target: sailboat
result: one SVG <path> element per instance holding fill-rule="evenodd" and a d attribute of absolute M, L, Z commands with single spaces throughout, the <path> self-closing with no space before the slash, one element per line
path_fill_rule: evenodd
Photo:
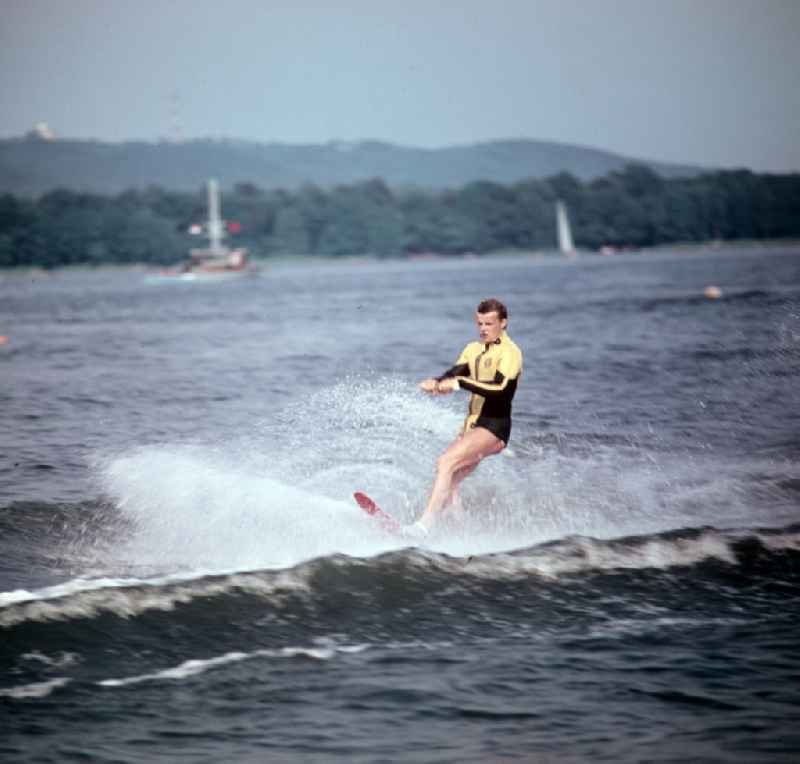
<path fill-rule="evenodd" d="M 231 249 L 222 243 L 226 232 L 226 222 L 220 218 L 220 195 L 218 183 L 215 179 L 209 179 L 207 186 L 208 218 L 205 226 L 195 225 L 190 228 L 191 233 L 205 233 L 209 240 L 208 247 L 191 249 L 188 260 L 171 268 L 164 269 L 149 279 L 157 281 L 216 281 L 256 274 L 257 268 L 248 262 L 249 252 L 244 248 Z"/>
<path fill-rule="evenodd" d="M 558 244 L 559 251 L 564 255 L 570 257 L 574 257 L 577 253 L 574 246 L 570 225 L 565 204 L 562 200 L 557 200 L 556 205 L 556 220 Z"/>

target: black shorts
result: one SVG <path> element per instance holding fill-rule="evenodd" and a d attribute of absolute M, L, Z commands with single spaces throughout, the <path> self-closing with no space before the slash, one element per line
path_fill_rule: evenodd
<path fill-rule="evenodd" d="M 481 427 L 488 430 L 507 445 L 510 439 L 511 427 L 511 418 L 493 418 L 480 416 L 470 427 Z"/>

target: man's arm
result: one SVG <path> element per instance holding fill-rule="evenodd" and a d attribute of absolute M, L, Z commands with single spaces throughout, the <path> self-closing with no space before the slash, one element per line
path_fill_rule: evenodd
<path fill-rule="evenodd" d="M 445 379 L 456 377 L 464 377 L 469 376 L 470 372 L 468 363 L 464 362 L 465 363 L 458 363 L 447 370 L 441 375 L 435 379 L 440 382 Z"/>
<path fill-rule="evenodd" d="M 454 365 L 438 377 L 425 379 L 419 385 L 420 389 L 431 394 L 440 394 L 449 393 L 458 388 L 458 384 L 454 381 L 457 376 L 468 376 L 470 372 L 469 365 L 467 359 L 467 348 L 465 347 Z"/>
<path fill-rule="evenodd" d="M 433 394 L 446 394 L 458 389 L 459 385 L 456 377 L 440 378 L 430 378 L 422 381 L 418 386 L 424 391 Z"/>

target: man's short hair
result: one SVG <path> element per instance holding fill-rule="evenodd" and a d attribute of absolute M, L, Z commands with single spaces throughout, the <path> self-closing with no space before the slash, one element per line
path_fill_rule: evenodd
<path fill-rule="evenodd" d="M 498 318 L 502 320 L 508 318 L 508 314 L 506 306 L 501 302 L 493 297 L 482 301 L 477 307 L 477 313 L 482 314 L 493 312 L 497 312 Z"/>

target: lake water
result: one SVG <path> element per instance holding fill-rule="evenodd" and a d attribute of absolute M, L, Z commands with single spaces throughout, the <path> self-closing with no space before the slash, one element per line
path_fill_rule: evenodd
<path fill-rule="evenodd" d="M 685 762 L 795 762 L 800 751 L 800 250 L 787 247 L 555 258 L 508 257 L 455 260 L 279 264 L 253 279 L 217 284 L 149 284 L 140 272 L 6 274 L 0 287 L 0 419 L 0 759 L 10 762 L 329 762 Z M 387 536 L 351 499 L 362 489 L 404 523 L 423 508 L 436 457 L 459 430 L 467 395 L 430 398 L 416 390 L 416 381 L 446 369 L 474 336 L 473 307 L 493 295 L 510 307 L 509 333 L 526 355 L 509 450 L 483 463 L 463 486 L 464 517 L 445 519 L 423 548 Z M 722 289 L 719 300 L 703 295 L 710 284 Z"/>

